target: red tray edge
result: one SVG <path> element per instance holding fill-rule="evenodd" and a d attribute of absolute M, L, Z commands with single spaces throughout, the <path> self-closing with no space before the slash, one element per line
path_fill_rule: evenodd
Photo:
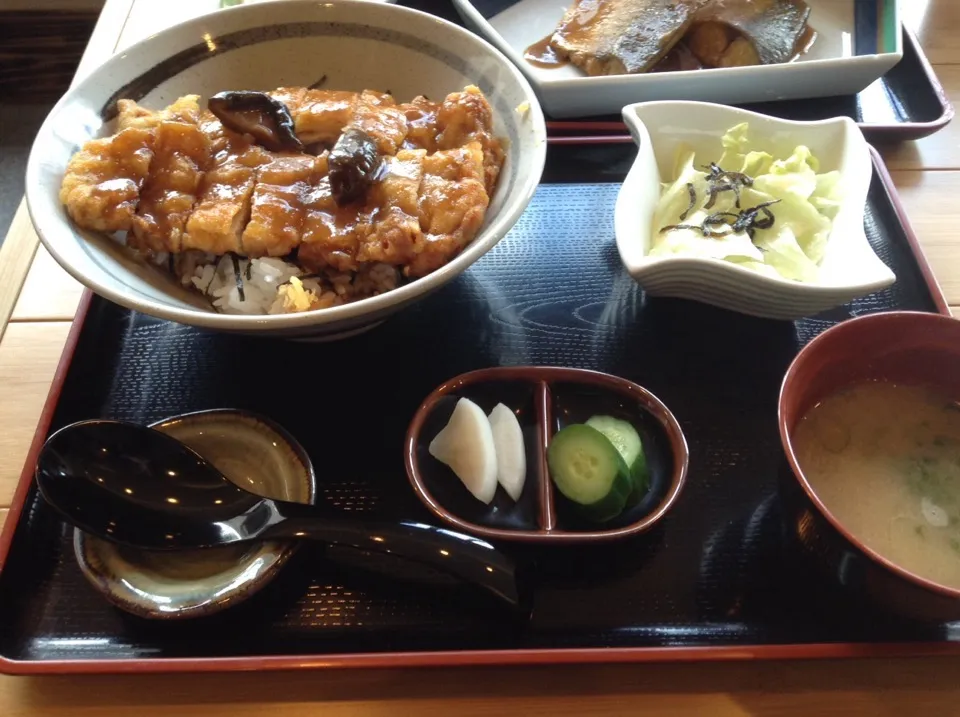
<path fill-rule="evenodd" d="M 396 668 L 528 666 L 587 664 L 608 664 L 747 661 L 756 659 L 775 660 L 848 659 L 943 657 L 960 655 L 960 643 L 820 643 L 807 645 L 765 645 L 734 647 L 602 648 L 448 651 L 245 657 L 88 660 L 73 660 L 38 662 L 18 661 L 0 658 L 0 674 L 20 676 L 81 674 L 160 674 L 332 669 L 373 669 Z"/>
<path fill-rule="evenodd" d="M 385 668 L 681 662 L 711 662 L 762 659 L 767 660 L 791 660 L 890 657 L 921 657 L 960 655 L 960 643 L 904 643 L 836 643 L 729 646 L 605 648 L 558 648 L 507 650 L 488 650 L 259 656 L 243 657 L 36 661 L 14 660 L 0 655 L 0 674 L 17 675 L 166 673 L 252 671 L 330 668 Z M 93 299 L 93 292 L 86 288 L 82 297 L 49 391 L 0 538 L 0 573 L 4 568 L 25 501 L 33 480 L 33 468 L 46 437 Z M 902 226 L 910 248 L 938 311 L 949 316 L 949 306 L 912 227 L 891 176 L 879 152 L 871 146 L 874 166 Z"/>
<path fill-rule="evenodd" d="M 871 140 L 901 141 L 921 139 L 937 132 L 949 124 L 955 116 L 955 109 L 924 51 L 915 33 L 903 25 L 902 30 L 906 41 L 912 45 L 919 59 L 923 72 L 939 101 L 942 111 L 941 115 L 936 119 L 928 122 L 910 122 L 886 124 L 872 123 L 856 123 Z M 552 130 L 571 134 L 548 136 L 548 142 L 554 144 L 579 144 L 624 143 L 633 141 L 628 134 L 589 135 L 576 133 L 611 132 L 626 132 L 626 125 L 616 121 L 593 121 L 561 120 L 546 122 L 548 133 Z"/>

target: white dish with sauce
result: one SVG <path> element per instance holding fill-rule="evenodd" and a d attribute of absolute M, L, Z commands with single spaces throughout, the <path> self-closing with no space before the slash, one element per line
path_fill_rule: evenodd
<path fill-rule="evenodd" d="M 791 320 L 813 315 L 890 286 L 897 278 L 872 249 L 864 231 L 864 210 L 873 172 L 870 149 L 857 125 L 848 117 L 812 122 L 787 121 L 727 106 L 693 102 L 652 102 L 625 106 L 622 115 L 640 149 L 636 159 L 622 186 L 616 203 L 614 223 L 618 250 L 625 268 L 649 295 L 691 299 L 757 317 Z M 715 161 L 722 155 L 721 138 L 730 128 L 744 122 L 749 123 L 752 144 L 777 156 L 788 156 L 797 145 L 805 145 L 819 158 L 823 172 L 838 170 L 845 195 L 831 227 L 816 281 L 801 282 L 763 274 L 723 260 L 693 256 L 648 256 L 653 243 L 654 213 L 661 196 L 661 182 L 672 181 L 678 148 L 683 144 L 695 150 L 698 164 Z"/>
<path fill-rule="evenodd" d="M 640 101 L 688 100 L 736 104 L 856 94 L 893 68 L 903 56 L 902 35 L 896 0 L 806 0 L 811 9 L 809 25 L 818 35 L 809 50 L 795 61 L 785 64 L 591 77 L 572 65 L 548 67 L 535 65 L 524 59 L 525 51 L 551 35 L 573 0 L 452 0 L 466 25 L 486 38 L 516 64 L 532 84 L 546 113 L 555 119 L 616 113 L 626 104 Z"/>

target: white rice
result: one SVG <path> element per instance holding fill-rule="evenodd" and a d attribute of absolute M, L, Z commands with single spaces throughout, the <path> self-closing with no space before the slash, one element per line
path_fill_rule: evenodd
<path fill-rule="evenodd" d="M 251 260 L 241 257 L 225 256 L 219 257 L 201 252 L 189 252 L 180 256 L 177 270 L 184 286 L 194 288 L 206 296 L 218 312 L 233 314 L 280 314 L 324 308 L 384 292 L 396 287 L 398 276 L 396 268 L 385 264 L 372 266 L 360 273 L 333 274 L 322 277 L 307 274 L 295 264 L 278 258 L 265 257 Z"/>

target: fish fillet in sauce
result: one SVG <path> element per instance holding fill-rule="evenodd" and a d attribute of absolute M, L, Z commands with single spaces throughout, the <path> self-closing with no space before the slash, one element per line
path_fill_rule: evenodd
<path fill-rule="evenodd" d="M 652 71 L 689 34 L 695 54 L 709 66 L 733 66 L 787 62 L 796 56 L 808 35 L 809 6 L 802 0 L 577 0 L 566 12 L 549 43 L 561 56 L 591 75 L 631 74 Z"/>
<path fill-rule="evenodd" d="M 669 52 L 691 26 L 697 3 L 680 0 L 578 0 L 565 14 L 550 43 L 563 56 L 590 75 L 608 75 L 646 72 Z"/>
<path fill-rule="evenodd" d="M 752 44 L 761 64 L 776 64 L 790 61 L 797 54 L 798 44 L 806 32 L 811 8 L 802 0 L 717 0 L 707 3 L 697 11 L 696 22 L 717 22 L 737 30 Z"/>

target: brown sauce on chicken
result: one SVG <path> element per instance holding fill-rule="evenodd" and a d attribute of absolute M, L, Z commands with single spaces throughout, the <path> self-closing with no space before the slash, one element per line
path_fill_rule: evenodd
<path fill-rule="evenodd" d="M 102 231 L 129 231 L 128 245 L 147 256 L 195 251 L 218 255 L 285 258 L 313 272 L 356 272 L 383 263 L 410 277 L 419 277 L 446 264 L 474 239 L 481 225 L 504 160 L 504 151 L 493 131 L 493 112 L 480 90 L 472 86 L 434 102 L 421 96 L 408 103 L 397 103 L 391 95 L 375 91 L 351 92 L 282 87 L 263 99 L 250 92 L 217 95 L 216 113 L 200 108 L 198 96 L 186 96 L 162 111 L 150 111 L 121 100 L 118 133 L 88 142 L 71 160 L 62 182 L 61 199 L 77 226 Z M 350 169 L 350 143 L 341 140 L 352 135 L 364 137 L 364 170 L 347 195 L 339 196 L 335 166 Z M 323 145 L 318 155 L 307 150 Z"/>

